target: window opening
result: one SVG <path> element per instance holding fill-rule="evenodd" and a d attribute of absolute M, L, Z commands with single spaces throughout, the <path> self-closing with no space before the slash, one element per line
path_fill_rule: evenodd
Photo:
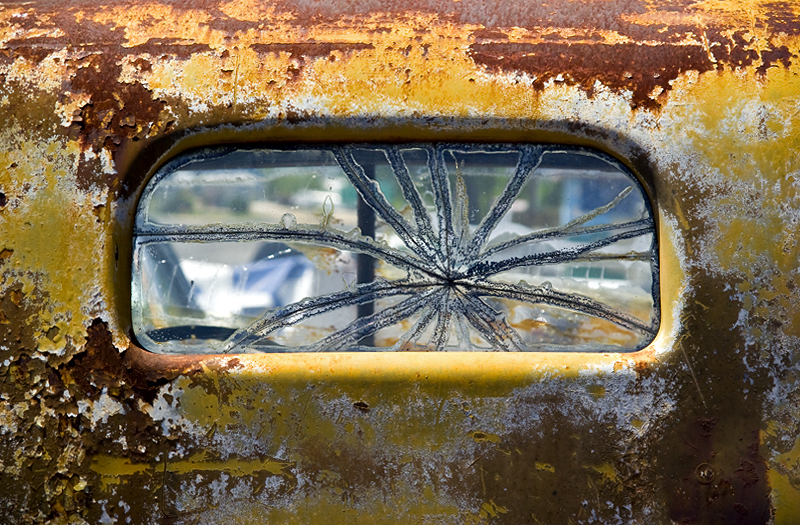
<path fill-rule="evenodd" d="M 659 324 L 657 251 L 652 210 L 641 186 L 620 162 L 600 152 L 578 147 L 547 145 L 412 144 L 408 145 L 357 145 L 262 149 L 209 149 L 176 159 L 160 170 L 144 191 L 135 220 L 132 304 L 135 334 L 146 348 L 162 352 L 236 352 L 433 350 L 488 351 L 633 351 L 649 344 Z"/>

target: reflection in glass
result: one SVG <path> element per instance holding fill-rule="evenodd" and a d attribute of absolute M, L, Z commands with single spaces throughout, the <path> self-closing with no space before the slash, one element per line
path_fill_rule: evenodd
<path fill-rule="evenodd" d="M 143 195 L 136 221 L 133 290 L 134 330 L 148 349 L 165 352 L 337 351 L 348 350 L 507 350 L 632 351 L 650 342 L 658 328 L 657 274 L 653 218 L 641 186 L 617 161 L 596 152 L 574 147 L 530 145 L 442 145 L 375 146 L 369 145 L 305 149 L 213 150 L 176 160 L 158 173 Z"/>

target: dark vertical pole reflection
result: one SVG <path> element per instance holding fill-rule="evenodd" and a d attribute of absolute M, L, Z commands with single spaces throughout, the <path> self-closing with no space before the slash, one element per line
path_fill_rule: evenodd
<path fill-rule="evenodd" d="M 359 195 L 357 204 L 358 226 L 363 236 L 375 238 L 375 213 L 373 209 L 369 207 Z M 361 254 L 357 254 L 357 283 L 368 283 L 373 281 L 375 277 L 375 259 L 369 255 Z M 375 306 L 373 302 L 368 302 L 357 305 L 357 314 L 359 318 L 366 317 L 373 314 Z M 371 162 L 363 165 L 364 172 L 369 178 L 374 179 L 375 175 L 375 164 Z M 359 343 L 365 346 L 374 346 L 374 335 L 370 335 L 361 339 Z"/>

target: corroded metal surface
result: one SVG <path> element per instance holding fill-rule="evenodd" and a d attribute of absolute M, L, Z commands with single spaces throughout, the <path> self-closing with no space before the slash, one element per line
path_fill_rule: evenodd
<path fill-rule="evenodd" d="M 565 1 L 488 4 L 479 0 L 402 2 L 233 2 L 18 2 L 0 7 L 0 389 L 0 514 L 3 522 L 107 523 L 323 522 L 570 523 L 794 523 L 800 515 L 799 283 L 800 151 L 800 9 L 795 4 L 753 1 Z M 225 143 L 351 140 L 424 140 L 569 142 L 599 148 L 622 160 L 641 176 L 659 217 L 663 323 L 654 344 L 634 355 L 510 354 L 275 355 L 173 358 L 148 354 L 130 342 L 130 281 L 132 214 L 145 181 L 167 158 L 195 146 Z"/>

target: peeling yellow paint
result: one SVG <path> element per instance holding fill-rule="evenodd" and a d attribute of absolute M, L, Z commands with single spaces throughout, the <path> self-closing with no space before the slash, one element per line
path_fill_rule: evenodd
<path fill-rule="evenodd" d="M 475 442 L 482 442 L 501 443 L 501 437 L 495 434 L 490 434 L 483 432 L 479 431 L 475 431 L 470 434 Z"/>
<path fill-rule="evenodd" d="M 615 483 L 619 481 L 618 476 L 616 471 L 611 464 L 607 464 L 593 465 L 589 467 L 589 468 L 602 475 L 604 480 Z"/>
<path fill-rule="evenodd" d="M 727 20 L 735 24 L 741 24 L 745 25 L 753 23 L 764 16 L 769 10 L 772 3 L 768 0 L 702 0 L 695 3 L 693 7 L 698 10 Z M 800 9 L 795 5 L 789 3 L 787 5 L 795 15 L 800 15 Z"/>
<path fill-rule="evenodd" d="M 254 1 L 241 2 L 235 1 L 231 1 L 221 4 L 220 10 L 230 17 L 240 20 L 255 22 L 266 20 L 275 21 L 273 20 L 286 21 L 295 19 L 289 12 L 279 13 L 275 5 L 266 5 L 262 2 Z"/>
<path fill-rule="evenodd" d="M 224 471 L 232 476 L 252 475 L 261 472 L 267 472 L 274 475 L 284 476 L 289 475 L 288 470 L 293 464 L 270 459 L 264 460 L 247 460 L 234 459 L 222 461 L 209 460 L 207 451 L 202 451 L 195 455 L 183 460 L 167 462 L 167 472 L 180 473 L 190 473 L 196 471 Z"/>
<path fill-rule="evenodd" d="M 208 32 L 207 24 L 212 16 L 204 10 L 198 9 L 182 11 L 168 6 L 153 4 L 148 5 L 132 5 L 104 9 L 92 16 L 91 20 L 100 23 L 109 24 L 123 30 L 127 41 L 125 45 L 133 47 L 147 43 L 152 38 L 175 38 L 185 42 L 203 41 Z"/>
<path fill-rule="evenodd" d="M 133 464 L 130 459 L 107 456 L 97 455 L 93 457 L 91 468 L 96 473 L 100 474 L 103 490 L 107 489 L 109 485 L 118 485 L 125 481 L 125 477 L 155 469 L 155 465 L 149 464 Z"/>
<path fill-rule="evenodd" d="M 595 400 L 598 400 L 605 396 L 606 392 L 604 385 L 590 385 L 586 387 L 587 392 L 592 395 Z"/>
<path fill-rule="evenodd" d="M 15 210 L 18 220 L 13 226 L 7 222 L 0 223 L 0 237 L 6 239 L 6 248 L 14 251 L 4 267 L 13 274 L 13 279 L 5 278 L 0 286 L 5 289 L 14 284 L 22 284 L 22 294 L 27 295 L 34 292 L 51 297 L 50 308 L 39 313 L 40 349 L 49 352 L 62 352 L 68 337 L 72 342 L 81 343 L 86 336 L 85 325 L 99 309 L 98 296 L 99 289 L 87 286 L 87 282 L 102 280 L 105 258 L 111 253 L 106 243 L 108 225 L 98 223 L 92 215 L 84 212 L 93 208 L 94 203 L 88 196 L 77 200 L 70 184 L 68 175 L 77 162 L 80 152 L 74 143 L 65 143 L 55 140 L 49 143 L 21 143 L 9 137 L 4 151 L 0 151 L 0 165 L 15 165 L 14 173 L 22 172 L 27 174 L 27 183 L 33 187 Z M 17 185 L 24 179 L 13 177 L 11 171 L 0 172 L 0 183 L 6 191 L 23 193 L 23 189 Z M 58 337 L 51 339 L 43 336 L 54 326 L 58 327 Z M 83 256 L 87 251 L 98 255 L 89 259 Z M 20 129 L 17 136 L 24 136 Z"/>
<path fill-rule="evenodd" d="M 278 476 L 291 476 L 291 463 L 270 459 L 240 460 L 242 459 L 215 460 L 209 459 L 207 451 L 202 451 L 185 459 L 170 461 L 165 465 L 161 463 L 145 463 L 133 464 L 130 459 L 107 456 L 94 456 L 91 469 L 102 476 L 104 486 L 123 483 L 125 477 L 137 474 L 148 474 L 152 476 L 160 472 L 183 474 L 202 471 L 217 472 L 224 472 L 233 477 L 250 476 L 263 472 Z"/>

